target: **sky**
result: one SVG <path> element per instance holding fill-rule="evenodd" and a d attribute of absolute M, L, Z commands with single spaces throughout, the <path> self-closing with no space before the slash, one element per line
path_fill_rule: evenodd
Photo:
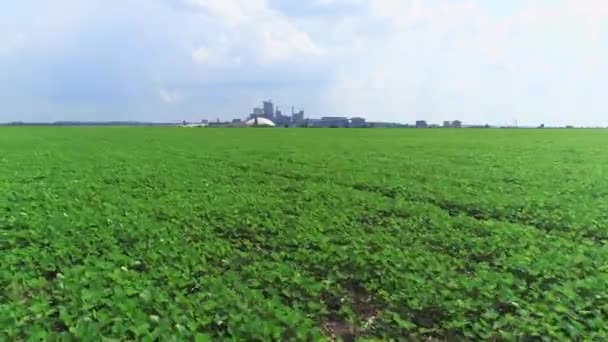
<path fill-rule="evenodd" d="M 365 116 L 368 120 L 401 122 L 458 120 L 472 124 L 489 124 L 558 125 L 608 126 L 608 0 L 199 0 L 22 0 L 4 2 L 0 11 L 0 122 L 16 121 L 99 120 L 133 120 L 167 122 L 243 118 L 264 100 L 270 99 L 285 111 L 304 109 L 308 116 Z"/>

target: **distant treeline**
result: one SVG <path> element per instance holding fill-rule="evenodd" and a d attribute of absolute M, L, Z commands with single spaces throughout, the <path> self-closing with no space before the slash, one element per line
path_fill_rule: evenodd
<path fill-rule="evenodd" d="M 178 125 L 175 123 L 163 123 L 149 122 L 127 121 L 115 121 L 93 122 L 67 121 L 59 121 L 55 122 L 13 122 L 1 124 L 0 125 L 7 126 L 173 126 Z"/>

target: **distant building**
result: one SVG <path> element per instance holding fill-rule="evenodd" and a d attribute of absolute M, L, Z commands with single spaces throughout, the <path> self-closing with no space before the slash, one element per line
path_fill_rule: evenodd
<path fill-rule="evenodd" d="M 300 126 L 305 127 L 321 127 L 318 123 L 322 120 L 318 119 L 316 119 L 306 118 Z"/>
<path fill-rule="evenodd" d="M 459 120 L 454 120 L 453 122 L 452 120 L 451 127 L 456 128 L 462 128 L 462 122 Z"/>
<path fill-rule="evenodd" d="M 443 127 L 444 128 L 451 128 L 452 126 L 452 122 L 448 121 L 444 121 L 443 124 L 442 128 Z"/>
<path fill-rule="evenodd" d="M 258 118 L 263 118 L 267 119 L 271 121 L 278 126 L 289 127 L 297 127 L 305 125 L 304 110 L 294 114 L 294 107 L 291 108 L 291 115 L 286 115 L 280 110 L 278 106 L 275 106 L 271 100 L 267 101 L 263 101 L 263 105 L 262 108 L 254 108 L 252 113 L 247 117 L 246 122 Z"/>
<path fill-rule="evenodd" d="M 242 121 L 241 119 L 237 118 L 235 119 L 233 119 L 232 122 L 233 124 L 237 123 L 241 123 Z"/>
<path fill-rule="evenodd" d="M 274 127 L 276 126 L 275 123 L 268 119 L 263 117 L 259 117 L 258 119 L 257 117 L 255 118 L 250 120 L 246 122 L 246 124 L 247 126 Z"/>
<path fill-rule="evenodd" d="M 317 121 L 315 124 L 316 127 L 337 128 L 342 128 L 349 127 L 349 119 L 346 117 L 322 117 L 321 120 Z"/>
<path fill-rule="evenodd" d="M 284 115 L 283 116 L 282 110 L 281 112 L 277 106 L 274 117 L 274 123 L 278 126 L 289 126 L 292 120 L 292 117 Z"/>
<path fill-rule="evenodd" d="M 354 117 L 350 119 L 350 127 L 357 128 L 361 128 L 368 127 L 368 125 L 366 119 L 359 117 Z"/>
<path fill-rule="evenodd" d="M 426 121 L 422 120 L 418 120 L 417 122 L 416 120 L 416 128 L 428 128 L 428 125 Z"/>
<path fill-rule="evenodd" d="M 327 116 L 320 119 L 309 119 L 305 118 L 305 112 L 302 110 L 295 112 L 295 107 L 291 107 L 291 115 L 285 114 L 279 109 L 279 106 L 275 106 L 271 100 L 263 101 L 262 107 L 253 108 L 253 112 L 247 116 L 245 120 L 249 125 L 256 122 L 260 119 L 267 119 L 275 125 L 283 127 L 329 127 L 341 128 L 354 127 L 371 127 L 364 117 L 352 117 L 352 118 L 337 116 Z M 392 127 L 400 126 L 397 124 L 391 124 Z"/>
<path fill-rule="evenodd" d="M 299 111 L 299 112 L 292 115 L 292 120 L 295 122 L 293 123 L 300 124 L 304 122 L 304 120 L 305 113 L 303 110 Z"/>
<path fill-rule="evenodd" d="M 270 120 L 274 119 L 274 106 L 271 100 L 267 101 L 264 101 L 263 104 L 263 111 L 264 117 Z"/>
<path fill-rule="evenodd" d="M 266 117 L 265 113 L 263 108 L 256 107 L 252 109 L 254 110 L 253 111 L 247 118 L 247 120 L 249 120 L 261 117 Z"/>

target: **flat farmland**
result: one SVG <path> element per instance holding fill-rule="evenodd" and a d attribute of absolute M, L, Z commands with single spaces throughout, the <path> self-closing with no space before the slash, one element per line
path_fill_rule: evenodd
<path fill-rule="evenodd" d="M 0 127 L 0 245 L 1 253 L 0 304 L 1 340 L 97 340 L 101 338 L 150 341 L 217 340 L 504 340 L 527 339 L 558 340 L 608 340 L 608 130 L 379 129 L 233 129 Z"/>

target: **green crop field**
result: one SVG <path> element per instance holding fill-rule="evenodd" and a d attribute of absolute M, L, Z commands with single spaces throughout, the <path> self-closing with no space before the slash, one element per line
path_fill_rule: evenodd
<path fill-rule="evenodd" d="M 390 340 L 608 340 L 608 130 L 421 130 L 100 128 L 0 128 L 0 245 L 1 249 L 0 340 L 91 340 L 108 339 L 154 341 L 261 340 Z"/>

